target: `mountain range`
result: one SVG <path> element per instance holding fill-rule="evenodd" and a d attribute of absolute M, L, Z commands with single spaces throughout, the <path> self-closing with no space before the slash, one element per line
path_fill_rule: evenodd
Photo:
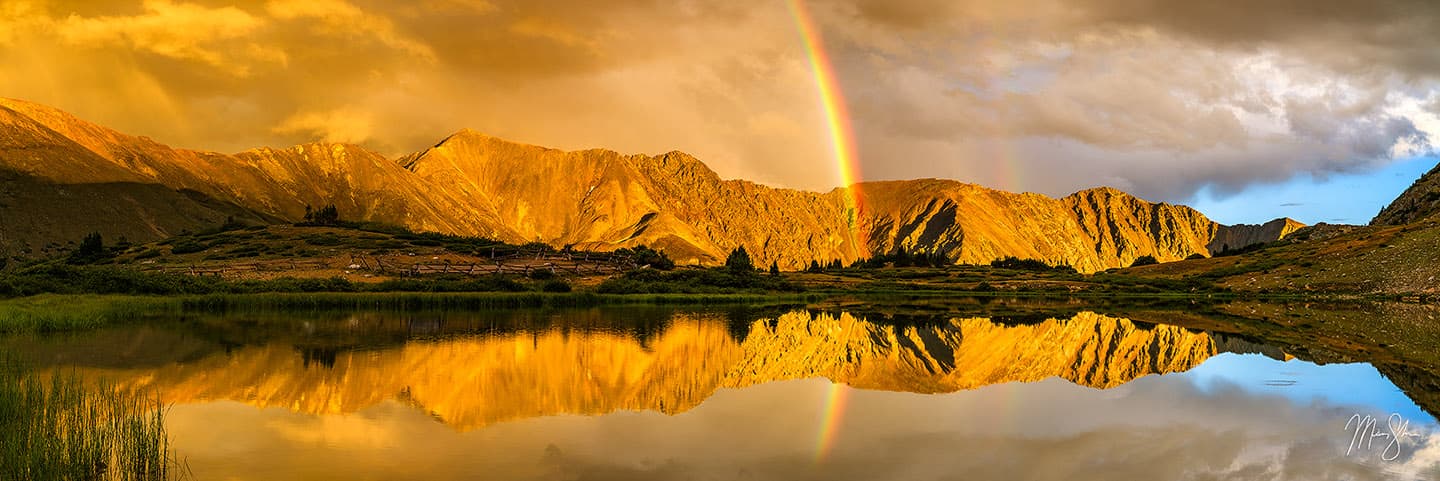
<path fill-rule="evenodd" d="M 1012 193 L 949 180 L 928 179 L 860 183 L 823 193 L 771 187 L 743 180 L 725 180 L 689 154 L 625 155 L 607 150 L 564 151 L 512 142 L 468 130 L 457 132 L 430 148 L 393 159 L 351 144 L 311 143 L 282 149 L 260 148 L 229 154 L 173 148 L 147 138 L 123 134 L 44 105 L 0 98 L 0 258 L 32 258 L 66 251 L 88 232 L 135 241 L 150 241 L 218 225 L 230 219 L 251 223 L 295 222 L 310 208 L 334 204 L 343 218 L 397 224 L 414 230 L 487 237 L 513 243 L 538 242 L 600 251 L 649 244 L 683 264 L 718 265 L 733 248 L 744 246 L 761 266 L 774 262 L 786 269 L 893 253 L 942 255 L 959 263 L 985 263 L 1008 256 L 1035 259 L 1088 272 L 1127 266 L 1142 255 L 1169 261 L 1277 240 L 1305 225 L 1286 218 L 1259 225 L 1220 225 L 1187 206 L 1149 202 L 1112 188 L 1087 189 L 1058 199 L 1032 193 Z"/>

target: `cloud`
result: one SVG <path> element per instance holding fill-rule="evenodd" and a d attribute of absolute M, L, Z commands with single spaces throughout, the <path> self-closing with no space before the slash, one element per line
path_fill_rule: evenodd
<path fill-rule="evenodd" d="M 244 39 L 265 25 L 266 21 L 234 7 L 209 8 L 194 4 L 176 3 L 166 0 L 145 0 L 142 5 L 143 12 L 136 15 L 83 17 L 74 14 L 54 22 L 55 34 L 66 44 L 89 48 L 116 45 L 180 60 L 192 60 L 241 75 L 248 74 L 248 67 L 240 60 L 259 60 L 283 63 L 286 57 L 281 49 L 264 47 L 251 43 L 225 44 L 230 40 Z"/>
<path fill-rule="evenodd" d="M 847 399 L 829 456 L 816 456 L 817 413 L 832 386 L 823 379 L 793 380 L 719 391 L 697 407 L 680 415 L 623 411 L 597 416 L 549 416 L 496 424 L 460 435 L 411 404 L 389 401 L 343 416 L 310 416 L 275 407 L 261 409 L 228 400 L 174 406 L 166 422 L 196 473 L 218 478 L 257 467 L 233 463 L 234 459 L 265 459 L 265 469 L 286 472 L 322 466 L 333 477 L 405 477 L 424 465 L 428 479 L 473 479 L 478 475 L 509 479 L 634 480 L 699 479 L 800 480 L 1101 480 L 1124 479 L 1207 480 L 1342 480 L 1433 479 L 1440 471 L 1440 444 L 1431 432 L 1405 445 L 1399 460 L 1382 461 L 1379 438 L 1369 452 L 1345 453 L 1351 438 L 1342 425 L 1360 407 L 1337 405 L 1320 398 L 1297 401 L 1218 381 L 1202 389 L 1184 374 L 1146 377 L 1106 391 L 1077 386 L 1056 378 L 1033 383 L 1011 383 L 946 394 L 921 394 L 846 389 Z M 393 462 L 401 454 L 407 463 Z"/>
<path fill-rule="evenodd" d="M 343 0 L 273 0 L 266 3 L 265 9 L 268 14 L 279 20 L 311 22 L 312 28 L 317 28 L 330 35 L 345 37 L 372 37 L 385 45 L 405 52 L 421 59 L 432 61 L 435 55 L 427 45 L 398 33 L 390 20 L 385 16 L 368 13 L 360 8 Z"/>
<path fill-rule="evenodd" d="M 1428 46 L 1440 39 L 1433 26 L 1440 15 L 1440 5 L 1422 0 L 1381 0 L 1368 2 L 1284 0 L 1261 2 L 1230 0 L 1177 4 L 1160 0 L 1083 0 L 1074 4 L 1082 22 L 1125 28 L 1149 28 L 1208 44 L 1244 49 L 1273 48 L 1325 64 L 1349 74 L 1385 69 L 1412 75 L 1432 75 L 1440 72 L 1440 60 Z"/>
<path fill-rule="evenodd" d="M 323 142 L 342 143 L 362 143 L 371 138 L 375 128 L 375 118 L 370 112 L 347 108 L 342 108 L 328 111 L 298 113 L 281 122 L 273 131 L 280 134 L 304 134 L 317 138 Z"/>
<path fill-rule="evenodd" d="M 463 127 L 562 149 L 605 147 L 629 153 L 691 152 L 727 177 L 742 177 L 779 185 L 825 191 L 840 182 L 815 84 L 792 14 L 782 2 L 431 0 L 404 3 L 375 0 L 272 1 L 228 6 L 178 0 L 4 1 L 0 15 L 0 87 L 7 95 L 51 104 L 104 124 L 185 147 L 230 151 L 327 139 L 358 139 L 390 156 L 418 150 Z M 1157 0 L 958 0 L 808 0 L 847 98 L 866 179 L 949 177 L 1010 189 L 1059 195 L 1103 183 L 1132 190 L 1151 200 L 1185 201 L 1202 188 L 1223 196 L 1257 183 L 1372 170 L 1397 157 L 1431 153 L 1440 124 L 1435 112 L 1440 61 L 1431 48 L 1440 7 L 1417 1 L 1358 2 L 1285 0 L 1255 4 L 1226 0 L 1178 5 Z"/>

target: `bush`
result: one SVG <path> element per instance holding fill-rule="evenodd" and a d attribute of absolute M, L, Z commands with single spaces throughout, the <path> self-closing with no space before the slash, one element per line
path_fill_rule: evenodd
<path fill-rule="evenodd" d="M 1038 271 L 1058 271 L 1072 273 L 1078 272 L 1073 267 L 1066 265 L 1051 266 L 1043 261 L 1034 259 L 1022 259 L 1011 256 L 1005 258 L 996 260 L 991 262 L 991 267 L 1017 270 Z"/>
<path fill-rule="evenodd" d="M 727 269 L 706 269 L 663 272 L 650 269 L 642 269 L 629 272 L 602 282 L 598 288 L 598 292 L 619 294 L 634 293 L 712 293 L 746 291 L 778 291 L 799 292 L 800 288 L 781 277 L 759 276 L 752 271 L 744 274 L 736 274 Z"/>
<path fill-rule="evenodd" d="M 1151 265 L 1155 265 L 1159 263 L 1155 257 L 1151 255 L 1145 255 L 1137 258 L 1133 261 L 1130 267 L 1135 267 Z"/>
<path fill-rule="evenodd" d="M 602 282 L 597 288 L 597 292 L 607 294 L 631 294 L 645 292 L 646 286 L 644 283 L 628 279 L 618 278 L 609 278 Z"/>
<path fill-rule="evenodd" d="M 667 256 L 661 252 L 650 248 L 644 245 L 639 245 L 629 251 L 637 265 L 648 266 L 654 269 L 663 270 L 673 270 L 676 264 Z"/>
<path fill-rule="evenodd" d="M 571 292 L 572 290 L 570 284 L 563 280 L 559 279 L 551 279 L 542 283 L 541 287 L 541 291 L 546 292 L 560 293 Z"/>
<path fill-rule="evenodd" d="M 319 246 L 337 246 L 343 244 L 345 241 L 340 237 L 330 233 L 319 234 L 321 235 L 309 236 L 303 238 L 304 242 L 307 244 Z"/>
<path fill-rule="evenodd" d="M 34 267 L 0 279 L 0 293 L 10 296 L 26 296 L 47 293 L 70 294 L 88 293 L 103 294 L 143 294 L 158 295 L 197 294 L 214 292 L 219 281 L 211 278 L 203 278 L 178 274 L 150 273 L 109 266 L 80 267 L 61 264 L 51 264 Z"/>
<path fill-rule="evenodd" d="M 172 245 L 171 252 L 174 254 L 186 254 L 200 252 L 206 250 L 209 246 L 203 243 L 198 242 L 192 239 L 180 239 Z"/>

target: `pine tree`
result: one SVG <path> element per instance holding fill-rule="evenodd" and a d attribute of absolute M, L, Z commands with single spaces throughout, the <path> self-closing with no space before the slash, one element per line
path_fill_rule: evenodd
<path fill-rule="evenodd" d="M 778 267 L 778 263 L 776 261 L 772 261 L 772 263 L 769 269 L 769 275 L 778 277 L 780 275 L 780 271 Z"/>
<path fill-rule="evenodd" d="M 102 236 L 97 232 L 92 232 L 84 237 L 75 251 L 70 254 L 69 263 L 76 264 L 91 263 L 110 256 L 111 254 L 105 249 Z"/>
<path fill-rule="evenodd" d="M 753 274 L 755 269 L 751 259 L 748 253 L 742 245 L 731 252 L 727 258 L 725 265 L 728 270 L 734 274 Z"/>

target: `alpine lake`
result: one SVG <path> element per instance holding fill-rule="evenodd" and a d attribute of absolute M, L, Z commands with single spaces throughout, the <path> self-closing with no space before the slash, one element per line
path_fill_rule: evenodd
<path fill-rule="evenodd" d="M 0 338 L 0 349 L 44 376 L 67 375 L 120 392 L 158 398 L 172 477 L 208 480 L 679 480 L 1440 479 L 1440 369 L 1438 307 L 1415 304 L 1319 304 L 1304 302 L 1095 301 L 992 297 L 871 303 L 858 300 L 735 306 L 634 306 L 446 311 L 364 310 L 245 310 L 193 313 L 74 332 L 10 334 Z"/>

